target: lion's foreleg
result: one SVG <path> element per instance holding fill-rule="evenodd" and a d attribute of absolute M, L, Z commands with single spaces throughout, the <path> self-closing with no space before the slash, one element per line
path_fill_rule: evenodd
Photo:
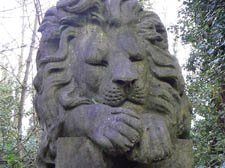
<path fill-rule="evenodd" d="M 142 115 L 142 119 L 144 126 L 144 132 L 140 142 L 133 150 L 129 156 L 128 155 L 129 159 L 142 163 L 147 164 L 153 163 L 151 162 L 156 161 L 162 160 L 166 158 L 170 155 L 172 146 L 171 140 L 167 124 L 166 123 L 165 118 L 159 114 L 156 114 L 146 113 Z"/>

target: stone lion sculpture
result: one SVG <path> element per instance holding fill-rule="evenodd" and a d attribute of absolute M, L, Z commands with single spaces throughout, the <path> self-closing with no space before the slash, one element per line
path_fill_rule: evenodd
<path fill-rule="evenodd" d="M 168 52 L 167 32 L 156 13 L 144 11 L 136 0 L 59 0 L 56 6 L 49 9 L 46 14 L 39 30 L 42 35 L 37 57 L 37 68 L 38 72 L 34 82 L 37 93 L 35 103 L 38 119 L 43 129 L 43 133 L 37 162 L 39 168 L 50 168 L 57 167 L 56 162 L 59 150 L 57 142 L 60 138 L 71 137 L 85 137 L 99 154 L 98 158 L 102 161 L 98 168 L 139 168 L 150 167 L 155 164 L 162 163 L 175 155 L 176 144 L 180 140 L 189 139 L 190 121 L 190 104 L 184 92 L 184 81 L 176 58 Z M 79 168 L 85 167 L 79 164 Z"/>

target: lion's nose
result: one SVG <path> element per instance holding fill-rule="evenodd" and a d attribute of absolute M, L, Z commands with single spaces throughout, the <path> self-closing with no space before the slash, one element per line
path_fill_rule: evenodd
<path fill-rule="evenodd" d="M 133 86 L 137 80 L 137 78 L 129 78 L 125 79 L 117 78 L 118 79 L 113 79 L 113 82 L 122 87 L 128 87 L 129 88 Z"/>
<path fill-rule="evenodd" d="M 132 87 L 138 79 L 138 74 L 136 69 L 135 68 L 135 67 L 129 59 L 125 57 L 119 57 L 118 55 L 116 62 L 111 66 L 112 76 L 112 82 L 118 85 L 119 86 L 127 89 Z"/>

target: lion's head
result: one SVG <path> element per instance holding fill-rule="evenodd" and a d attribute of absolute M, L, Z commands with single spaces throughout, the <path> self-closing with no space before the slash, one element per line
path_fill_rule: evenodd
<path fill-rule="evenodd" d="M 104 104 L 114 107 L 122 106 L 127 106 L 133 108 L 141 109 L 142 113 L 149 113 L 160 115 L 165 121 L 172 138 L 182 137 L 188 133 L 187 124 L 183 122 L 187 113 L 187 108 L 182 109 L 182 104 L 184 93 L 184 82 L 176 58 L 170 55 L 168 51 L 167 36 L 166 31 L 159 18 L 155 13 L 143 11 L 136 0 L 116 0 L 112 1 L 108 0 L 103 1 L 99 0 L 76 0 L 70 1 L 60 0 L 56 6 L 48 10 L 46 14 L 40 29 L 42 36 L 37 58 L 38 73 L 35 79 L 35 86 L 37 93 L 35 101 L 37 113 L 41 124 L 44 129 L 44 134 L 41 149 L 41 157 L 45 158 L 45 162 L 54 163 L 55 153 L 55 148 L 54 143 L 60 135 L 60 123 L 63 122 L 63 117 L 67 110 L 71 109 L 83 104 L 93 104 L 97 103 Z"/>
<path fill-rule="evenodd" d="M 122 105 L 126 100 L 137 104 L 143 104 L 147 89 L 147 81 L 149 72 L 147 54 L 143 46 L 144 44 L 141 40 L 136 32 L 132 32 L 132 29 L 128 27 L 109 28 L 108 30 L 104 30 L 100 27 L 95 25 L 90 25 L 87 27 L 83 27 L 82 31 L 74 41 L 71 41 L 69 51 L 73 51 L 69 54 L 70 58 L 70 64 L 74 79 L 78 85 L 80 91 L 80 96 L 85 97 L 93 101 L 104 104 L 117 107 Z"/>

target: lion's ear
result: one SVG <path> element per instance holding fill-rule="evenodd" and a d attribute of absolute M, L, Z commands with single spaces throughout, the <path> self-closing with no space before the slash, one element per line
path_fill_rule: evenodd
<path fill-rule="evenodd" d="M 181 101 L 181 110 L 179 114 L 178 115 L 178 122 L 177 126 L 178 134 L 178 138 L 183 139 L 189 139 L 190 137 L 191 124 L 191 120 L 192 106 L 190 101 L 185 93 L 184 93 L 181 98 L 182 98 Z"/>

